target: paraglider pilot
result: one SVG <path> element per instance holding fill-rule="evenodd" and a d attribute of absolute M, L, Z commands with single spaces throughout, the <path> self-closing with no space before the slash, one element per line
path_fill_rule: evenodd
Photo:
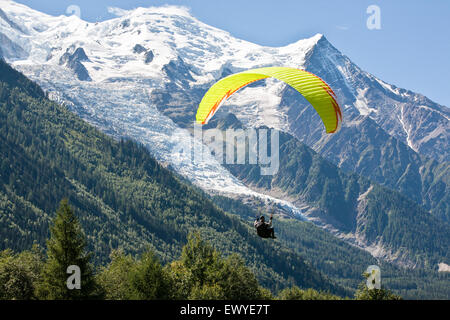
<path fill-rule="evenodd" d="M 265 222 L 265 217 L 261 216 L 256 219 L 254 223 L 254 227 L 256 228 L 258 236 L 262 237 L 263 238 L 269 238 L 276 239 L 276 237 L 274 234 L 274 228 L 272 227 L 273 211 L 270 217 L 269 222 Z"/>

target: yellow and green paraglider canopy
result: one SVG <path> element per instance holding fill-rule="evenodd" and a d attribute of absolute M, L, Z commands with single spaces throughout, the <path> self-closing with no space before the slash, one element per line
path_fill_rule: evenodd
<path fill-rule="evenodd" d="M 284 67 L 268 67 L 266 68 L 252 69 L 225 77 L 213 85 L 204 96 L 199 106 L 196 117 L 197 123 L 205 124 L 209 121 L 219 108 L 229 97 L 240 89 L 256 81 L 272 77 L 288 84 L 304 96 L 311 104 L 315 109 L 321 118 L 325 126 L 327 133 L 333 133 L 339 130 L 342 120 L 342 112 L 337 102 L 336 96 L 332 89 L 321 79 L 317 76 L 307 71 L 294 68 Z"/>

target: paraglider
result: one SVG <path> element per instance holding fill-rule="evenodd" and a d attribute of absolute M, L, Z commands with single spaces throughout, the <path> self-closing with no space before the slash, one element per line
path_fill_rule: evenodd
<path fill-rule="evenodd" d="M 237 91 L 254 82 L 271 77 L 284 82 L 299 92 L 314 108 L 320 117 L 325 127 L 327 133 L 334 133 L 340 130 L 342 119 L 342 113 L 337 101 L 336 95 L 327 83 L 317 76 L 307 71 L 294 68 L 284 67 L 267 67 L 265 68 L 253 69 L 231 75 L 224 78 L 215 83 L 206 93 L 200 103 L 196 116 L 196 122 L 200 124 L 207 124 L 224 102 Z M 264 216 L 259 216 L 254 223 L 258 235 L 262 238 L 269 238 L 276 239 L 272 225 L 273 211 L 268 222 L 266 222 Z"/>
<path fill-rule="evenodd" d="M 276 239 L 276 237 L 274 233 L 274 228 L 272 227 L 273 213 L 273 211 L 269 219 L 269 223 L 265 222 L 265 217 L 261 215 L 256 219 L 254 223 L 254 228 L 255 226 L 258 235 L 262 238 L 269 238 Z"/>
<path fill-rule="evenodd" d="M 207 124 L 221 106 L 229 97 L 242 88 L 254 82 L 264 79 L 272 77 L 286 83 L 303 95 L 311 104 L 315 109 L 319 115 L 325 127 L 327 133 L 334 133 L 339 130 L 342 120 L 342 113 L 337 101 L 335 94 L 328 84 L 317 76 L 307 71 L 288 67 L 269 67 L 265 68 L 253 69 L 231 75 L 220 80 L 211 87 L 204 96 L 197 111 L 196 118 L 196 122 L 202 124 Z"/>

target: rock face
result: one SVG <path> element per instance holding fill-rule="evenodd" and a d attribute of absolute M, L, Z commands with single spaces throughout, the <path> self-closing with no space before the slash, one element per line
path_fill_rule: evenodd
<path fill-rule="evenodd" d="M 144 63 L 147 64 L 151 63 L 152 62 L 154 58 L 154 54 L 152 50 L 149 50 L 147 49 L 143 46 L 139 44 L 136 44 L 133 48 L 133 53 L 139 54 L 144 53 Z"/>
<path fill-rule="evenodd" d="M 81 62 L 85 61 L 89 61 L 84 49 L 79 47 L 71 55 L 68 51 L 62 55 L 59 61 L 59 65 L 65 65 L 73 71 L 78 79 L 82 81 L 90 81 L 92 80 L 87 70 Z"/>
<path fill-rule="evenodd" d="M 380 128 L 406 145 L 416 152 L 440 161 L 450 161 L 450 139 L 450 112 L 448 108 L 440 105 L 419 94 L 390 85 L 360 69 L 329 43 L 326 39 L 322 37 L 308 54 L 305 65 L 306 69 L 318 75 L 330 84 L 339 97 L 339 101 L 344 108 L 345 121 L 351 122 L 355 116 L 363 115 L 373 119 Z M 314 121 L 306 129 L 302 124 L 305 117 L 301 116 L 290 122 L 292 129 L 296 131 L 297 135 L 318 149 L 323 145 L 322 134 L 307 134 L 317 127 L 318 122 Z M 303 104 L 295 110 L 301 112 L 307 107 Z M 286 101 L 286 105 L 293 105 L 292 101 Z M 309 113 L 304 115 L 309 118 Z"/>
<path fill-rule="evenodd" d="M 147 49 L 141 45 L 140 44 L 136 44 L 133 48 L 133 52 L 139 54 L 147 51 Z"/>
<path fill-rule="evenodd" d="M 152 50 L 148 50 L 145 54 L 145 58 L 144 62 L 147 64 L 151 63 L 152 62 L 154 58 L 154 54 Z"/>

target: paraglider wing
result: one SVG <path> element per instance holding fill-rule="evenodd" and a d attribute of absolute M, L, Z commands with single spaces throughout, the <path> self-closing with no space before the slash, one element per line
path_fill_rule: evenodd
<path fill-rule="evenodd" d="M 254 69 L 231 75 L 222 79 L 213 85 L 204 96 L 199 106 L 196 117 L 197 123 L 206 124 L 216 112 L 219 108 L 229 97 L 240 89 L 256 81 L 272 77 L 284 82 L 292 87 L 303 95 L 311 104 L 315 109 L 323 121 L 327 133 L 333 133 L 338 131 L 340 127 L 342 119 L 342 114 L 334 93 L 330 87 L 321 79 L 317 76 L 304 70 L 286 67 L 270 67 L 264 68 Z"/>

